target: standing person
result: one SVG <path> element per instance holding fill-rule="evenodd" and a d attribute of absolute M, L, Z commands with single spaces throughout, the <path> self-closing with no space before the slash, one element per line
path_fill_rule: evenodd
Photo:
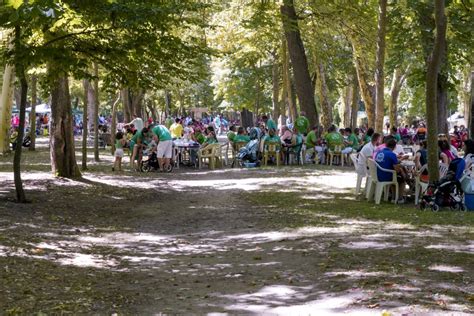
<path fill-rule="evenodd" d="M 221 122 L 220 115 L 217 115 L 214 119 L 213 121 L 215 129 L 218 133 L 219 134 L 221 134 L 221 124 L 222 126 Z"/>
<path fill-rule="evenodd" d="M 309 121 L 305 116 L 305 112 L 301 111 L 300 114 L 300 115 L 295 121 L 295 126 L 300 134 L 304 135 L 305 137 L 308 132 L 309 126 Z"/>
<path fill-rule="evenodd" d="M 183 131 L 184 129 L 181 123 L 181 119 L 180 118 L 176 118 L 174 123 L 169 127 L 169 130 L 173 139 L 181 138 L 183 135 Z"/>
<path fill-rule="evenodd" d="M 143 120 L 135 115 L 133 115 L 133 120 L 125 125 L 125 126 L 129 126 L 133 124 L 133 125 L 137 131 L 138 132 L 139 132 L 144 128 L 144 124 Z"/>
<path fill-rule="evenodd" d="M 123 155 L 124 157 L 124 151 L 123 149 L 126 144 L 126 140 L 122 132 L 120 132 L 120 131 L 116 133 L 115 140 L 115 149 L 116 147 L 115 154 L 115 160 L 113 168 L 112 166 L 112 171 L 119 170 L 117 171 L 122 171 L 122 164 L 121 166 Z"/>
<path fill-rule="evenodd" d="M 267 129 L 268 130 L 272 129 L 277 130 L 277 127 L 275 123 L 272 119 L 265 115 L 264 116 L 263 114 L 262 119 L 265 124 L 265 126 Z"/>
<path fill-rule="evenodd" d="M 173 147 L 171 132 L 163 125 L 158 125 L 152 129 L 154 136 L 155 142 L 157 142 L 157 156 L 159 164 L 160 171 L 169 170 L 170 162 L 172 155 L 172 145 Z"/>
<path fill-rule="evenodd" d="M 148 137 L 148 128 L 144 128 L 140 131 L 136 131 L 136 132 L 130 141 L 130 150 L 132 150 L 132 154 L 130 162 L 131 169 L 133 170 L 134 168 L 134 163 L 136 159 L 138 164 L 137 167 L 140 167 L 142 160 L 142 152 L 146 138 Z"/>

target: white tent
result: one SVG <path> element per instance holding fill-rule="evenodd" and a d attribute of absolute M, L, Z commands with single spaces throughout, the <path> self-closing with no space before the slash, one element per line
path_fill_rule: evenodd
<path fill-rule="evenodd" d="M 40 105 L 36 105 L 35 112 L 38 114 L 49 114 L 51 111 L 51 109 L 49 105 L 47 104 L 38 104 Z M 31 107 L 30 107 L 26 109 L 27 112 L 31 112 Z"/>

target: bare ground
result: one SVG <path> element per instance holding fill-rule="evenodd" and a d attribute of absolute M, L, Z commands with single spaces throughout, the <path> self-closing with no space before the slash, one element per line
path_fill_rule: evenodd
<path fill-rule="evenodd" d="M 474 293 L 473 279 L 474 269 L 473 213 L 451 212 L 430 213 L 418 211 L 412 206 L 374 205 L 354 198 L 352 188 L 356 179 L 349 169 L 336 170 L 318 166 L 272 168 L 257 170 L 233 170 L 199 171 L 181 168 L 172 174 L 139 174 L 128 172 L 113 174 L 105 161 L 91 166 L 91 170 L 79 181 L 52 178 L 48 172 L 47 152 L 27 153 L 25 181 L 30 204 L 20 205 L 13 202 L 13 185 L 8 156 L 0 159 L 0 245 L 0 314 L 64 313 L 81 314 L 201 314 L 205 313 L 307 315 L 343 314 L 378 315 L 385 309 L 396 315 L 431 315 L 435 314 L 466 315 L 473 313 Z"/>

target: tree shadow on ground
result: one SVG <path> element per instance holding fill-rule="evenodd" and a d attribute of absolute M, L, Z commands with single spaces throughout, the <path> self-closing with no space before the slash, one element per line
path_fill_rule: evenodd
<path fill-rule="evenodd" d="M 152 175 L 85 174 L 85 180 L 73 181 L 50 178 L 25 180 L 28 191 L 36 203 L 25 206 L 7 202 L 0 210 L 0 258 L 2 283 L 0 290 L 8 298 L 0 303 L 0 309 L 29 313 L 34 311 L 87 313 L 93 311 L 147 314 L 159 312 L 182 313 L 205 313 L 210 312 L 304 314 L 313 310 L 330 313 L 354 312 L 371 314 L 386 309 L 395 311 L 468 312 L 472 305 L 472 225 L 472 213 L 421 213 L 412 207 L 385 204 L 379 206 L 356 200 L 351 194 L 355 177 L 345 171 L 300 169 L 300 173 L 284 168 L 280 170 L 224 170 Z M 4 187 L 12 189 L 12 182 L 1 180 Z"/>

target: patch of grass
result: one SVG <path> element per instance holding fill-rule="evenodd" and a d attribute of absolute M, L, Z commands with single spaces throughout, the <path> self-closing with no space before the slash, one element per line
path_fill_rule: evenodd
<path fill-rule="evenodd" d="M 244 198 L 259 206 L 274 205 L 268 212 L 272 213 L 272 218 L 277 221 L 279 214 L 284 214 L 283 219 L 292 216 L 294 220 L 290 223 L 286 222 L 290 226 L 296 227 L 311 224 L 318 224 L 331 222 L 323 217 L 316 217 L 313 215 L 335 215 L 344 218 L 350 218 L 394 222 L 413 225 L 419 227 L 424 226 L 441 225 L 464 226 L 474 226 L 474 212 L 470 212 L 452 211 L 448 209 L 439 212 L 425 211 L 421 211 L 412 204 L 400 205 L 384 202 L 379 205 L 363 200 L 356 200 L 353 195 L 331 193 L 331 199 L 306 199 L 302 196 L 308 193 L 304 192 L 299 193 L 291 192 L 259 192 L 258 194 L 246 193 L 242 193 Z M 324 195 L 324 191 L 317 193 Z"/>

